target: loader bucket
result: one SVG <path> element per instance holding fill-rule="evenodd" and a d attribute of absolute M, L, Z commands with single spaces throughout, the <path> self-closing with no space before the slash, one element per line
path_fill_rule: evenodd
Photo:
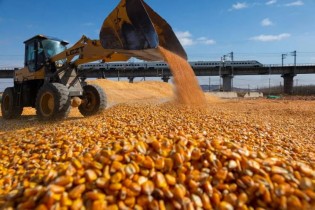
<path fill-rule="evenodd" d="M 121 0 L 118 5 L 105 20 L 100 31 L 100 41 L 104 49 L 112 49 L 119 53 L 121 53 L 144 60 L 151 61 L 157 61 L 164 60 L 158 49 L 159 46 L 164 48 L 178 55 L 187 60 L 187 56 L 185 51 L 176 36 L 169 24 L 152 9 L 142 0 Z"/>

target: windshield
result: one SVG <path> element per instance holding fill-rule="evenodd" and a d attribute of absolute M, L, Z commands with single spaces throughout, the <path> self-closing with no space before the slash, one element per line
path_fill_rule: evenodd
<path fill-rule="evenodd" d="M 42 42 L 43 48 L 47 58 L 50 58 L 57 54 L 58 54 L 66 50 L 66 46 L 62 44 L 61 43 L 61 42 L 53 40 L 43 40 Z"/>

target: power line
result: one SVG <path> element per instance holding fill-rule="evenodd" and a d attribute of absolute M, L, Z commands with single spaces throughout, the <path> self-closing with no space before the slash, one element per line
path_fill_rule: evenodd
<path fill-rule="evenodd" d="M 6 57 L 11 56 L 23 56 L 25 55 L 17 54 L 0 54 L 0 56 Z"/>

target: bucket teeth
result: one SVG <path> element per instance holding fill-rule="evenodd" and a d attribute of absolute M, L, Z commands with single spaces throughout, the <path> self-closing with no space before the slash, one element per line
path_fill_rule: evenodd
<path fill-rule="evenodd" d="M 103 48 L 116 50 L 120 53 L 125 53 L 144 60 L 164 60 L 158 49 L 159 46 L 164 48 L 186 59 L 187 59 L 187 55 L 169 24 L 155 12 L 142 0 L 121 0 L 121 1 L 105 20 L 100 31 L 100 41 L 103 47 Z"/>

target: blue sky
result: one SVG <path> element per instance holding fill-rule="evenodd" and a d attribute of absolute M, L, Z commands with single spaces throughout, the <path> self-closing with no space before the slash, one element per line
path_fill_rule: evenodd
<path fill-rule="evenodd" d="M 258 0 L 254 1 L 214 0 L 199 0 L 195 1 L 187 0 L 146 0 L 148 4 L 170 23 L 187 51 L 190 60 L 218 60 L 222 55 L 233 51 L 236 59 L 256 59 L 264 63 L 281 63 L 281 54 L 297 50 L 297 60 L 301 63 L 315 63 L 315 11 L 315 0 Z M 71 43 L 75 42 L 84 34 L 91 38 L 98 38 L 99 29 L 105 17 L 117 4 L 119 0 L 92 0 L 88 1 L 78 0 L 57 0 L 53 1 L 43 0 L 0 0 L 0 65 L 11 64 L 22 64 L 24 50 L 23 41 L 39 33 L 58 37 L 67 40 Z M 293 56 L 288 56 L 284 62 L 293 63 Z"/>
<path fill-rule="evenodd" d="M 189 60 L 219 60 L 223 55 L 233 51 L 236 60 L 257 60 L 265 64 L 281 64 L 281 54 L 297 50 L 297 63 L 315 63 L 315 0 L 307 0 L 225 0 L 145 0 L 151 7 L 169 22 L 186 50 Z M 99 30 L 105 18 L 118 3 L 118 0 L 91 0 L 87 1 L 79 0 L 0 0 L 0 67 L 9 66 L 23 66 L 24 51 L 23 41 L 37 34 L 44 34 L 61 38 L 73 44 L 84 34 L 93 39 L 98 39 Z M 288 56 L 284 62 L 293 64 L 293 56 Z"/>

